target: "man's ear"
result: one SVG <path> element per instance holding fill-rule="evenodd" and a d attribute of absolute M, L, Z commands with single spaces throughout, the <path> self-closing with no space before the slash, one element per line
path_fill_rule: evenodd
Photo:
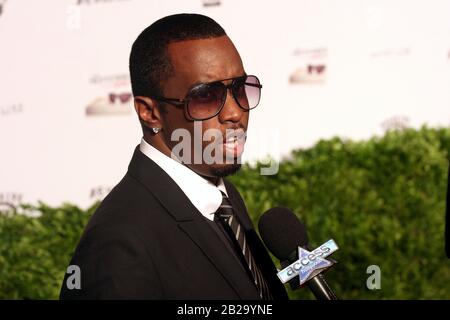
<path fill-rule="evenodd" d="M 155 128 L 162 129 L 162 121 L 158 103 L 153 99 L 148 97 L 142 96 L 134 96 L 134 106 L 137 114 L 142 125 L 150 129 Z"/>

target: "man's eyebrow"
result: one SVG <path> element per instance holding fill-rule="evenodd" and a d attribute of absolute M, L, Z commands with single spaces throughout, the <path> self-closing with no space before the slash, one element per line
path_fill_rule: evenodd
<path fill-rule="evenodd" d="M 220 79 L 209 81 L 197 81 L 191 85 L 189 89 L 191 89 L 196 86 L 202 84 L 206 84 L 218 82 L 228 80 L 242 77 L 247 76 L 247 74 L 244 70 L 243 74 L 233 77 L 224 79 Z"/>

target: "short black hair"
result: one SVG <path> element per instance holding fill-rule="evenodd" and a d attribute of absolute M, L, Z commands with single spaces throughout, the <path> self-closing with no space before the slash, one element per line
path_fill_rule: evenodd
<path fill-rule="evenodd" d="M 173 67 L 167 52 L 167 46 L 171 43 L 180 41 L 219 37 L 226 35 L 224 29 L 214 20 L 206 16 L 198 14 L 188 14 L 184 13 L 167 16 L 158 20 L 142 31 L 133 44 L 131 51 L 129 63 L 130 74 L 132 90 L 134 96 L 140 96 L 162 95 L 161 83 L 170 76 L 173 71 Z"/>

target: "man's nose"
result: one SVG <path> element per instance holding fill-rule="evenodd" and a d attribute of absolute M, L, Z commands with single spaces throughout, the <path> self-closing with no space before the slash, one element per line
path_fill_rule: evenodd
<path fill-rule="evenodd" d="M 220 122 L 228 122 L 226 121 L 234 122 L 238 122 L 241 120 L 244 110 L 239 106 L 234 98 L 232 93 L 231 88 L 227 88 L 226 101 L 225 99 L 224 105 L 220 113 L 219 114 L 219 118 Z"/>

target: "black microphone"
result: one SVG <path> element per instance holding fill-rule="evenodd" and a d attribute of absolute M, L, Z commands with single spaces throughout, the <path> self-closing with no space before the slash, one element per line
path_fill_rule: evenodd
<path fill-rule="evenodd" d="M 289 209 L 281 207 L 275 207 L 265 212 L 261 217 L 258 224 L 260 235 L 265 245 L 281 262 L 284 267 L 298 260 L 297 250 L 299 246 L 307 250 L 311 250 L 309 247 L 309 242 L 305 226 L 301 222 Z M 324 276 L 320 273 L 305 283 L 318 300 L 339 300 L 325 280 Z M 298 283 L 292 286 L 298 287 Z M 297 277 L 291 280 L 298 279 Z"/>

